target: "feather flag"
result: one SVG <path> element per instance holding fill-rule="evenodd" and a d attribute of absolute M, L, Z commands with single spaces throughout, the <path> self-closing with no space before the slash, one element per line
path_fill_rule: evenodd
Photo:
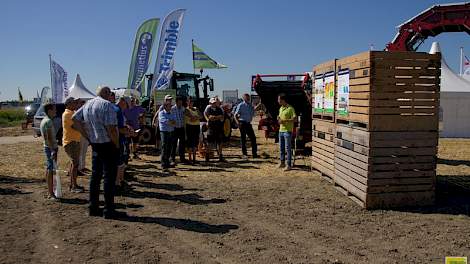
<path fill-rule="evenodd" d="M 52 97 L 52 101 L 55 103 L 62 103 L 64 99 L 68 96 L 67 73 L 63 68 L 63 67 L 53 60 L 52 60 L 50 55 L 50 63 L 51 79 Z"/>
<path fill-rule="evenodd" d="M 135 39 L 134 47 L 132 55 L 130 67 L 129 71 L 128 84 L 127 88 L 133 90 L 138 90 L 141 94 L 145 88 L 145 75 L 147 71 L 149 65 L 153 44 L 156 38 L 156 33 L 160 20 L 159 18 L 153 18 L 143 22 L 137 31 Z"/>
<path fill-rule="evenodd" d="M 218 69 L 227 68 L 227 66 L 219 63 L 214 60 L 208 56 L 205 52 L 197 46 L 195 45 L 193 40 L 192 44 L 193 56 L 193 65 L 194 69 Z"/>
<path fill-rule="evenodd" d="M 18 99 L 20 103 L 23 103 L 24 99 L 23 100 L 23 96 L 21 92 L 19 86 L 18 89 Z"/>

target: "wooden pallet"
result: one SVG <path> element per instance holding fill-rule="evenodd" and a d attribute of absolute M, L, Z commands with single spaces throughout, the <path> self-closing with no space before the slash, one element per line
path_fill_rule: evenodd
<path fill-rule="evenodd" d="M 312 167 L 317 170 L 324 175 L 332 179 L 333 179 L 334 175 L 334 158 L 335 160 L 334 148 L 335 124 L 328 121 L 320 120 L 313 120 L 312 129 L 313 127 L 312 148 Z"/>
<path fill-rule="evenodd" d="M 434 131 L 426 132 L 388 132 L 366 131 L 348 126 L 337 124 L 335 140 L 335 161 L 334 165 L 335 171 L 334 179 L 336 183 L 360 200 L 365 208 L 378 208 L 430 204 L 434 202 L 433 194 L 435 190 L 436 174 L 436 158 L 438 133 Z"/>
<path fill-rule="evenodd" d="M 336 113 L 335 117 L 339 123 L 353 125 L 364 128 L 370 131 L 407 131 L 436 130 L 436 125 L 439 106 L 440 76 L 440 55 L 423 53 L 407 52 L 392 52 L 370 51 L 337 60 L 336 67 L 338 86 L 341 71 L 349 72 L 349 92 L 346 96 L 348 99 L 346 104 L 339 91 L 337 92 Z M 342 110 L 347 104 L 347 111 Z"/>

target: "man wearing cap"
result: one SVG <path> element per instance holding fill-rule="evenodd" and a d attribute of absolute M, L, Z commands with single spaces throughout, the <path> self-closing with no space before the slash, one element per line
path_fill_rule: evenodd
<path fill-rule="evenodd" d="M 162 147 L 161 156 L 161 166 L 164 171 L 168 171 L 170 164 L 170 160 L 172 148 L 174 127 L 176 126 L 176 115 L 172 112 L 171 101 L 172 97 L 168 95 L 165 98 L 165 103 L 162 105 L 163 109 L 158 112 L 158 123 L 161 136 L 161 149 Z"/>
<path fill-rule="evenodd" d="M 208 123 L 208 130 L 207 132 L 208 136 L 207 138 L 210 145 L 216 146 L 217 151 L 219 156 L 219 161 L 224 161 L 222 150 L 222 140 L 224 135 L 223 131 L 223 127 L 224 113 L 220 106 L 220 102 L 217 97 L 213 97 L 209 100 L 209 104 L 206 108 L 204 112 L 204 116 Z M 209 155 L 205 156 L 209 158 Z"/>
<path fill-rule="evenodd" d="M 156 134 L 156 142 L 155 146 L 158 152 L 160 148 L 161 138 L 159 127 L 159 122 L 158 118 L 159 112 L 160 112 L 164 109 L 164 105 L 166 104 L 172 105 L 172 101 L 173 97 L 170 95 L 165 95 L 163 105 L 160 105 L 155 114 L 153 118 L 152 123 L 155 128 Z"/>
<path fill-rule="evenodd" d="M 81 136 L 80 132 L 73 127 L 73 122 L 72 117 L 76 110 L 78 109 L 79 103 L 74 97 L 68 97 L 65 102 L 65 106 L 66 108 L 62 116 L 63 137 L 62 141 L 63 143 L 64 149 L 71 162 L 69 168 L 68 173 L 70 177 L 70 185 L 69 190 L 76 193 L 83 192 L 84 188 L 77 184 L 77 179 L 79 162 L 80 152 L 80 142 Z"/>

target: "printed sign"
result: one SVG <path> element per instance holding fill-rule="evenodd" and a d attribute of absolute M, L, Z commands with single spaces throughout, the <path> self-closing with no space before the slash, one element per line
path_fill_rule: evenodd
<path fill-rule="evenodd" d="M 349 99 L 349 69 L 344 69 L 338 72 L 338 79 L 337 83 L 338 87 L 337 102 L 336 108 L 339 115 L 348 115 Z"/>
<path fill-rule="evenodd" d="M 324 74 L 315 76 L 314 83 L 314 112 L 321 113 L 323 113 L 323 107 L 324 87 L 324 82 L 323 75 Z"/>
<path fill-rule="evenodd" d="M 329 73 L 325 73 L 324 82 L 324 100 L 323 105 L 325 114 L 326 113 L 332 113 L 334 112 L 334 108 L 335 100 L 334 102 L 335 92 L 335 72 L 327 72 Z"/>

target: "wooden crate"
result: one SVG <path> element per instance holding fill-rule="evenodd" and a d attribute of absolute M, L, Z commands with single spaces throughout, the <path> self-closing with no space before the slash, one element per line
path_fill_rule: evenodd
<path fill-rule="evenodd" d="M 334 180 L 336 184 L 341 186 L 360 201 L 361 205 L 368 209 L 407 206 L 428 205 L 434 203 L 434 198 L 436 178 L 436 160 L 438 137 L 438 131 L 416 131 L 396 132 L 368 131 L 352 126 L 337 124 L 335 142 L 335 161 L 334 165 L 335 171 Z"/>
<path fill-rule="evenodd" d="M 334 152 L 335 146 L 334 140 L 335 132 L 335 123 L 330 122 L 325 120 L 313 120 L 313 124 L 312 126 L 313 130 L 312 145 L 312 167 L 319 171 L 323 175 L 328 177 L 333 180 L 334 177 L 334 164 L 335 156 Z"/>
<path fill-rule="evenodd" d="M 434 54 L 411 52 L 399 52 L 370 51 L 337 60 L 336 65 L 337 80 L 336 105 L 336 115 L 337 123 L 348 124 L 364 128 L 370 131 L 433 131 L 437 129 L 438 119 L 440 78 L 440 54 Z M 341 80 L 347 80 L 347 86 Z"/>
<path fill-rule="evenodd" d="M 336 60 L 333 60 L 317 65 L 313 67 L 313 81 L 312 104 L 312 118 L 331 122 L 335 122 L 335 103 L 336 99 L 335 95 L 336 79 L 336 75 L 335 71 L 336 67 Z"/>

